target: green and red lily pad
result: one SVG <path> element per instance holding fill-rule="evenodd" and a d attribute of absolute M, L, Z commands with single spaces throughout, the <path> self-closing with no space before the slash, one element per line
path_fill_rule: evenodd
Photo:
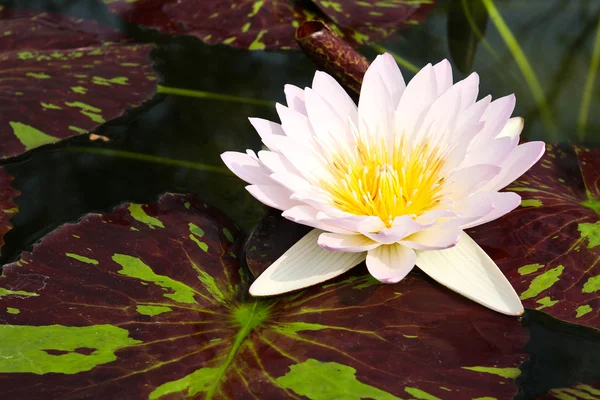
<path fill-rule="evenodd" d="M 14 178 L 2 168 L 0 168 L 0 249 L 4 244 L 4 236 L 12 227 L 9 222 L 11 217 L 18 212 L 18 208 L 13 199 L 18 196 L 20 192 L 12 188 L 11 183 Z"/>
<path fill-rule="evenodd" d="M 434 4 L 436 0 L 409 1 L 355 1 L 345 2 L 298 0 L 248 0 L 241 1 L 215 0 L 198 2 L 194 0 L 103 0 L 110 10 L 130 22 L 152 28 L 167 34 L 192 35 L 209 44 L 222 43 L 236 47 L 253 50 L 295 48 L 296 44 L 294 39 L 296 30 L 303 22 L 311 20 L 320 20 L 332 25 L 348 42 L 354 45 L 361 45 L 379 41 L 387 37 L 403 26 L 414 24 L 424 19 L 425 14 Z"/>
<path fill-rule="evenodd" d="M 468 231 L 498 264 L 517 291 L 526 307 L 539 310 L 561 320 L 600 329 L 600 149 L 570 148 L 548 146 L 545 156 L 530 170 L 506 189 L 518 193 L 522 198 L 521 207 L 496 221 Z"/>
<path fill-rule="evenodd" d="M 0 398 L 37 399 L 42 392 L 46 398 L 91 398 L 164 399 L 181 398 L 248 399 L 290 398 L 327 399 L 334 395 L 360 399 L 511 397 L 518 391 L 513 379 L 520 373 L 519 366 L 527 356 L 522 347 L 529 337 L 517 319 L 491 312 L 419 276 L 411 276 L 398 285 L 380 285 L 362 271 L 311 289 L 286 296 L 257 300 L 248 297 L 249 276 L 240 263 L 241 232 L 220 213 L 193 196 L 166 194 L 158 202 L 148 205 L 126 204 L 105 215 L 91 214 L 48 235 L 18 262 L 5 266 L 0 282 L 0 343 Z M 267 264 L 285 250 L 274 237 L 261 259 Z"/>
<path fill-rule="evenodd" d="M 549 400 L 553 399 L 562 400 L 589 400 L 598 399 L 600 396 L 600 382 L 595 384 L 577 384 L 572 387 L 568 388 L 559 388 L 550 390 L 546 396 L 540 398 Z"/>
<path fill-rule="evenodd" d="M 0 7 L 0 23 L 3 32 L 0 36 L 0 95 L 3 99 L 0 117 L 0 157 L 12 157 L 43 145 L 53 143 L 72 136 L 88 133 L 107 121 L 122 116 L 126 110 L 141 104 L 155 93 L 157 76 L 153 72 L 149 55 L 151 45 L 127 43 L 121 33 L 92 21 L 54 14 L 23 10 L 12 10 Z"/>

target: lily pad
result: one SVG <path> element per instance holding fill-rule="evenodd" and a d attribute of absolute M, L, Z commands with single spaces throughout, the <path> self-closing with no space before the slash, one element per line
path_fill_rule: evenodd
<path fill-rule="evenodd" d="M 379 285 L 365 274 L 344 276 L 334 282 L 299 293 L 271 299 L 255 300 L 247 297 L 248 280 L 237 256 L 241 233 L 219 213 L 193 196 L 168 194 L 152 205 L 127 204 L 106 215 L 89 214 L 77 224 L 66 225 L 46 237 L 19 261 L 6 267 L 0 281 L 0 311 L 4 324 L 0 326 L 0 393 L 2 398 L 37 399 L 40 393 L 49 398 L 103 398 L 153 399 L 166 398 L 261 399 L 295 398 L 328 399 L 334 395 L 356 398 L 396 399 L 401 398 L 493 397 L 506 398 L 518 391 L 513 381 L 526 354 L 522 349 L 528 335 L 517 319 L 496 314 L 414 275 L 397 285 Z M 274 241 L 263 259 L 268 262 L 285 250 Z"/>
<path fill-rule="evenodd" d="M 498 264 L 520 295 L 525 307 L 536 309 L 562 320 L 600 329 L 600 149 L 566 148 L 548 146 L 546 154 L 532 169 L 506 189 L 518 193 L 522 198 L 521 207 L 496 221 L 468 231 Z"/>
<path fill-rule="evenodd" d="M 436 0 L 426 0 L 414 2 L 392 1 L 332 2 L 303 0 L 263 0 L 241 1 L 218 0 L 200 2 L 192 0 L 135 0 L 103 0 L 113 12 L 130 22 L 152 28 L 167 34 L 194 35 L 204 42 L 211 44 L 223 43 L 231 46 L 253 50 L 294 48 L 297 46 L 294 39 L 296 28 L 303 22 L 316 19 L 332 24 L 339 22 L 334 28 L 352 45 L 361 45 L 381 40 L 393 33 L 400 27 L 420 21 Z"/>
<path fill-rule="evenodd" d="M 14 178 L 0 167 L 0 249 L 4 244 L 4 235 L 12 228 L 9 221 L 12 216 L 18 212 L 18 208 L 13 199 L 21 193 L 10 186 L 13 179 Z"/>
<path fill-rule="evenodd" d="M 0 23 L 3 31 L 0 37 L 0 95 L 4 98 L 0 118 L 0 157 L 16 156 L 34 148 L 73 136 L 88 133 L 105 122 L 120 116 L 128 109 L 137 106 L 152 96 L 156 89 L 156 77 L 153 73 L 149 56 L 151 45 L 141 45 L 124 42 L 122 34 L 94 22 L 60 15 L 23 10 L 12 10 L 0 7 Z"/>

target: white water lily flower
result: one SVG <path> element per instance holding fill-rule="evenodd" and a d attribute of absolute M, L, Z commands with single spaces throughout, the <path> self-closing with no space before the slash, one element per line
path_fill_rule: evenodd
<path fill-rule="evenodd" d="M 425 67 L 406 85 L 398 67 L 389 53 L 377 57 L 364 76 L 358 107 L 335 80 L 326 73 L 316 72 L 311 88 L 301 89 L 291 85 L 284 87 L 288 106 L 276 105 L 281 124 L 254 118 L 249 119 L 270 151 L 227 152 L 221 155 L 225 163 L 237 176 L 251 184 L 246 188 L 258 201 L 283 211 L 284 218 L 315 228 L 270 266 L 251 286 L 250 293 L 255 296 L 274 295 L 314 285 L 339 275 L 365 260 L 369 272 L 382 283 L 395 283 L 404 278 L 415 265 L 441 284 L 493 310 L 519 316 L 523 311 L 519 297 L 496 265 L 463 230 L 494 220 L 516 208 L 520 203 L 520 195 L 499 191 L 520 176 L 539 160 L 545 149 L 543 141 L 518 144 L 523 125 L 522 117 L 511 118 L 515 103 L 514 94 L 491 101 L 490 95 L 477 101 L 479 78 L 476 73 L 453 85 L 451 66 L 447 60 Z"/>

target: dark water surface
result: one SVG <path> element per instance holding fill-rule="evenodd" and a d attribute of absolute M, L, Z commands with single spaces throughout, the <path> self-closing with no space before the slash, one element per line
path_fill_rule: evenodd
<path fill-rule="evenodd" d="M 16 199 L 20 212 L 11 219 L 14 229 L 7 234 L 2 252 L 2 264 L 12 261 L 47 233 L 68 222 L 74 222 L 87 213 L 108 211 L 125 201 L 150 202 L 166 191 L 194 193 L 222 210 L 244 229 L 250 230 L 261 218 L 266 210 L 245 191 L 243 182 L 227 172 L 206 170 L 206 166 L 223 167 L 219 155 L 226 150 L 260 149 L 260 139 L 247 120 L 250 115 L 277 120 L 274 107 L 239 102 L 159 95 L 135 115 L 103 126 L 97 132 L 112 139 L 109 143 L 90 142 L 87 138 L 76 138 L 34 151 L 7 165 L 6 170 L 15 177 L 13 186 L 23 194 Z M 537 102 L 514 57 L 490 19 L 485 27 L 485 40 L 478 43 L 474 53 L 468 26 L 455 15 L 449 25 L 448 16 L 460 1 L 439 1 L 424 23 L 402 32 L 402 36 L 380 44 L 417 67 L 450 57 L 450 50 L 465 57 L 451 62 L 464 68 L 462 72 L 455 68 L 455 81 L 467 75 L 469 53 L 475 55 L 472 67 L 481 77 L 480 93 L 496 98 L 514 92 L 517 98 L 516 115 L 525 116 L 524 138 L 564 143 L 571 142 L 593 147 L 600 145 L 600 82 L 596 81 L 591 97 L 590 110 L 585 129 L 580 128 L 580 108 L 600 14 L 600 1 L 554 0 L 497 0 L 496 4 L 527 58 L 546 96 L 547 107 Z M 168 37 L 130 26 L 123 26 L 136 40 L 159 43 L 152 55 L 164 85 L 263 100 L 284 102 L 283 85 L 289 82 L 301 87 L 310 85 L 315 67 L 300 51 L 253 52 L 222 46 L 208 46 L 190 37 Z M 570 387 L 573 383 L 600 382 L 600 335 L 598 331 L 559 322 L 534 311 L 528 311 L 523 321 L 531 330 L 531 341 L 527 347 L 532 359 L 523 366 L 524 374 L 517 380 L 521 388 L 519 398 L 533 398 L 554 387 Z M 3 6 L 53 11 L 96 19 L 105 24 L 118 24 L 118 20 L 94 1 L 52 1 L 16 0 L 0 2 Z M 125 154 L 109 150 L 139 153 L 196 164 L 192 166 L 169 165 L 162 162 L 137 160 Z M 371 59 L 377 52 L 375 48 L 367 47 L 361 50 Z M 415 73 L 403 68 L 406 81 Z"/>

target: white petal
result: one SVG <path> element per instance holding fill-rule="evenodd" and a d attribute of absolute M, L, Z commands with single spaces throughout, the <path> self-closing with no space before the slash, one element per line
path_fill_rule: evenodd
<path fill-rule="evenodd" d="M 312 186 L 307 180 L 298 175 L 291 173 L 282 172 L 278 172 L 270 175 L 271 179 L 290 190 L 292 192 L 310 190 Z"/>
<path fill-rule="evenodd" d="M 327 250 L 337 252 L 358 252 L 370 250 L 380 246 L 380 244 L 360 234 L 348 235 L 333 233 L 323 233 L 319 236 L 318 243 L 321 247 Z"/>
<path fill-rule="evenodd" d="M 221 158 L 228 168 L 237 176 L 241 179 L 251 184 L 271 184 L 275 183 L 269 178 L 269 170 L 262 165 L 259 161 L 247 154 L 229 151 L 221 154 Z"/>
<path fill-rule="evenodd" d="M 369 68 L 377 68 L 377 71 L 384 83 L 390 95 L 392 102 L 392 106 L 395 110 L 399 102 L 406 85 L 400 70 L 393 57 L 390 54 L 386 53 L 381 55 L 378 55 Z"/>
<path fill-rule="evenodd" d="M 418 72 L 408 84 L 402 95 L 396 111 L 396 122 L 398 133 L 410 134 L 418 130 L 426 112 L 433 101 L 437 98 L 436 77 L 431 64 L 428 64 Z"/>
<path fill-rule="evenodd" d="M 291 109 L 305 115 L 307 115 L 304 98 L 304 91 L 300 88 L 296 86 L 287 83 L 284 87 L 284 91 L 286 98 L 287 106 Z"/>
<path fill-rule="evenodd" d="M 395 243 L 414 233 L 427 228 L 428 226 L 417 222 L 409 216 L 399 216 L 401 217 L 396 217 L 391 228 L 380 229 L 377 233 L 367 232 L 361 232 L 362 234 L 379 243 L 388 245 L 389 244 Z"/>
<path fill-rule="evenodd" d="M 296 206 L 286 210 L 282 214 L 283 217 L 297 223 L 323 230 L 323 231 L 350 235 L 355 233 L 350 231 L 333 226 L 322 221 L 317 220 L 316 216 L 318 212 L 315 208 L 307 205 L 303 205 L 299 206 Z"/>
<path fill-rule="evenodd" d="M 333 77 L 322 71 L 316 71 L 313 81 L 312 89 L 320 95 L 344 122 L 349 117 L 356 125 L 357 121 L 357 107 L 354 102 L 346 92 Z"/>
<path fill-rule="evenodd" d="M 451 65 L 447 59 L 445 59 L 433 66 L 433 68 L 436 78 L 437 96 L 440 96 L 452 87 L 453 82 L 452 71 Z"/>
<path fill-rule="evenodd" d="M 414 267 L 416 258 L 414 250 L 398 244 L 383 245 L 369 251 L 366 258 L 367 267 L 372 276 L 384 283 L 396 283 L 403 279 Z"/>
<path fill-rule="evenodd" d="M 278 185 L 250 185 L 245 187 L 251 195 L 264 204 L 271 207 L 281 210 L 285 210 L 302 204 L 290 199 L 291 192 L 285 188 Z"/>
<path fill-rule="evenodd" d="M 295 174 L 300 174 L 300 172 L 281 154 L 275 152 L 262 150 L 257 154 L 260 160 L 270 171 L 275 172 L 283 172 Z"/>
<path fill-rule="evenodd" d="M 282 123 L 281 126 L 285 135 L 307 145 L 312 143 L 314 132 L 307 116 L 297 111 L 277 103 L 276 108 L 277 112 Z"/>
<path fill-rule="evenodd" d="M 305 88 L 305 98 L 309 121 L 319 142 L 329 148 L 335 148 L 339 145 L 351 141 L 351 133 L 347 123 L 348 119 L 338 116 L 330 104 L 325 100 L 315 91 L 309 88 Z"/>
<path fill-rule="evenodd" d="M 416 264 L 429 276 L 443 285 L 472 300 L 500 313 L 511 315 L 521 315 L 524 311 L 520 299 L 508 281 L 491 258 L 464 232 L 457 245 L 449 249 L 441 250 L 417 251 Z"/>
<path fill-rule="evenodd" d="M 506 137 L 515 138 L 520 135 L 524 127 L 524 119 L 521 117 L 514 117 L 510 118 L 502 130 L 497 136 L 496 139 Z"/>
<path fill-rule="evenodd" d="M 262 273 L 251 286 L 249 291 L 252 296 L 267 296 L 280 294 L 308 287 L 331 279 L 347 271 L 364 260 L 366 256 L 366 252 L 352 253 L 346 253 L 332 252 L 325 250 L 318 245 L 317 240 L 322 231 L 315 229 L 303 237 Z"/>
<path fill-rule="evenodd" d="M 375 69 L 369 68 L 366 73 L 363 80 L 359 101 L 358 111 L 359 115 L 359 126 L 361 133 L 366 133 L 371 140 L 375 140 L 379 138 L 392 137 L 393 130 L 392 128 L 394 113 L 392 106 L 392 100 L 387 89 L 382 79 Z"/>
<path fill-rule="evenodd" d="M 542 156 L 545 150 L 545 142 L 529 142 L 518 146 L 511 152 L 501 164 L 502 170 L 497 176 L 480 189 L 482 191 L 496 191 L 505 187 L 517 179 L 533 166 Z"/>
<path fill-rule="evenodd" d="M 277 149 L 272 139 L 275 136 L 284 136 L 285 134 L 281 125 L 274 122 L 263 119 L 257 118 L 249 118 L 250 123 L 251 123 L 261 138 L 263 143 L 270 149 L 276 151 Z"/>
<path fill-rule="evenodd" d="M 479 148 L 483 146 L 487 146 L 489 142 L 496 138 L 505 126 L 507 123 L 514 109 L 516 101 L 514 94 L 512 94 L 498 99 L 490 103 L 480 119 L 485 122 L 485 127 L 477 137 L 471 142 L 469 150 Z"/>

